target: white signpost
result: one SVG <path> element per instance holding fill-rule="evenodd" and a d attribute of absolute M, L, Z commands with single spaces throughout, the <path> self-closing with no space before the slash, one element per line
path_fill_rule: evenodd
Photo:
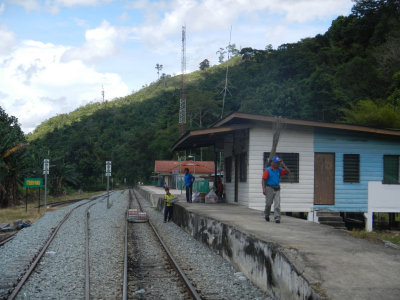
<path fill-rule="evenodd" d="M 107 185 L 107 208 L 109 208 L 109 179 L 111 175 L 111 161 L 106 161 L 106 169 Z"/>
<path fill-rule="evenodd" d="M 49 159 L 44 159 L 43 164 L 43 173 L 45 178 L 44 178 L 45 185 L 44 202 L 44 206 L 46 210 L 47 208 L 47 202 L 46 204 L 47 198 L 47 175 L 49 175 Z"/>

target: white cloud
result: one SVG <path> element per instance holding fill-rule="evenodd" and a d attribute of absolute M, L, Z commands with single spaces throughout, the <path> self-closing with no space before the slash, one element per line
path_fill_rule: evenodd
<path fill-rule="evenodd" d="M 119 41 L 126 39 L 128 32 L 126 29 L 121 29 L 111 26 L 107 21 L 103 21 L 100 27 L 93 29 L 87 30 L 85 34 L 85 44 L 81 47 L 77 47 L 71 48 L 66 51 L 61 58 L 63 62 L 66 62 L 74 60 L 80 60 L 87 63 L 94 63 L 102 59 L 116 54 L 118 50 L 117 45 Z"/>
<path fill-rule="evenodd" d="M 0 25 L 0 55 L 2 55 L 6 54 L 10 52 L 14 46 L 16 41 L 15 34 L 9 30 L 5 27 Z"/>
<path fill-rule="evenodd" d="M 88 25 L 86 20 L 81 19 L 77 18 L 73 18 L 73 20 L 77 26 L 78 25 L 80 27 L 87 27 Z"/>
<path fill-rule="evenodd" d="M 145 12 L 147 21 L 143 25 L 135 27 L 133 31 L 137 36 L 151 47 L 153 47 L 158 44 L 163 44 L 169 35 L 175 35 L 180 32 L 180 27 L 185 23 L 191 32 L 203 32 L 228 29 L 230 25 L 240 21 L 241 18 L 250 18 L 249 23 L 256 22 L 253 18 L 257 20 L 256 26 L 266 26 L 268 18 L 272 14 L 282 16 L 287 23 L 295 22 L 303 23 L 331 16 L 334 17 L 341 14 L 348 14 L 352 4 L 352 0 L 243 0 L 239 1 L 235 0 L 176 0 L 156 2 L 148 0 L 131 1 L 126 7 L 131 9 L 142 10 Z"/>
<path fill-rule="evenodd" d="M 0 8 L 0 15 L 4 12 L 5 8 L 5 4 L 3 3 L 1 3 Z"/>
<path fill-rule="evenodd" d="M 123 13 L 122 14 L 118 16 L 118 20 L 121 22 L 127 22 L 130 18 L 130 16 L 125 12 Z"/>
<path fill-rule="evenodd" d="M 25 132 L 32 131 L 40 122 L 57 114 L 69 112 L 91 101 L 100 101 L 100 91 L 103 84 L 106 91 L 107 99 L 124 96 L 129 93 L 128 87 L 116 73 L 100 73 L 78 61 L 62 62 L 61 58 L 67 48 L 63 46 L 33 41 L 22 41 L 12 53 L 6 56 L 0 56 L 0 105 L 10 113 L 18 118 Z"/>
<path fill-rule="evenodd" d="M 53 13 L 58 13 L 61 8 L 66 7 L 68 8 L 78 6 L 96 6 L 109 3 L 115 0 L 46 0 L 43 5 L 40 0 L 6 0 L 8 3 L 21 6 L 28 11 L 33 11 L 44 10 Z"/>
<path fill-rule="evenodd" d="M 5 1 L 11 4 L 22 6 L 25 10 L 30 11 L 35 11 L 40 9 L 40 1 L 38 0 L 7 0 Z"/>

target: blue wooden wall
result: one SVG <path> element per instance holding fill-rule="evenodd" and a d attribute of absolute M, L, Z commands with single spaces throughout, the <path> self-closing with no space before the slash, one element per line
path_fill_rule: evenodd
<path fill-rule="evenodd" d="M 335 205 L 314 205 L 314 209 L 326 209 L 344 212 L 367 212 L 368 204 L 368 181 L 383 181 L 383 155 L 391 154 L 400 155 L 400 139 L 386 138 L 372 135 L 368 135 L 356 132 L 354 133 L 337 131 L 320 129 L 315 129 L 314 134 L 314 152 L 324 152 L 335 153 Z M 360 183 L 347 183 L 343 182 L 343 154 L 360 154 Z"/>

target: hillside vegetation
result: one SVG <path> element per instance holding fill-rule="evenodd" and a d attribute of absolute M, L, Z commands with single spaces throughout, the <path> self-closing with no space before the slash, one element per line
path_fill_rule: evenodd
<path fill-rule="evenodd" d="M 291 44 L 284 44 L 275 49 L 268 47 L 261 49 L 244 48 L 239 51 L 231 49 L 234 56 L 229 62 L 194 72 L 186 76 L 188 130 L 208 126 L 220 117 L 226 64 L 230 64 L 229 82 L 224 114 L 235 111 L 284 116 L 290 118 L 350 123 L 382 128 L 400 128 L 400 0 L 361 0 L 356 2 L 349 16 L 336 18 L 326 33 Z M 114 182 L 122 182 L 125 177 L 130 184 L 138 180 L 145 181 L 149 179 L 156 159 L 171 159 L 177 156 L 170 151 L 170 146 L 177 139 L 180 77 L 167 75 L 129 96 L 104 103 L 92 103 L 69 114 L 59 115 L 41 124 L 28 138 L 30 142 L 29 151 L 33 161 L 40 162 L 45 156 L 51 158 L 51 188 L 54 193 L 59 193 L 67 186 L 95 189 L 104 186 L 104 165 L 106 160 L 112 160 Z M 205 151 L 203 158 L 212 158 L 211 153 Z M 41 164 L 32 166 L 39 171 Z"/>

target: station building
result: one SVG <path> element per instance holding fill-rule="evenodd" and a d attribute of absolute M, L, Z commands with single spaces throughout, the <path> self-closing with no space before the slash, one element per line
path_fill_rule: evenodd
<path fill-rule="evenodd" d="M 353 212 L 363 213 L 367 219 L 368 229 L 372 229 L 372 212 L 400 212 L 400 131 L 369 128 L 361 126 L 280 118 L 282 126 L 277 152 L 291 170 L 290 176 L 281 178 L 281 211 L 286 212 L 307 212 L 310 220 L 314 220 L 317 211 Z M 214 145 L 215 153 L 224 152 L 224 170 L 225 202 L 237 204 L 263 211 L 265 202 L 261 186 L 261 177 L 272 146 L 277 117 L 242 113 L 232 113 L 209 128 L 187 132 L 172 146 L 172 150 L 183 150 Z"/>

